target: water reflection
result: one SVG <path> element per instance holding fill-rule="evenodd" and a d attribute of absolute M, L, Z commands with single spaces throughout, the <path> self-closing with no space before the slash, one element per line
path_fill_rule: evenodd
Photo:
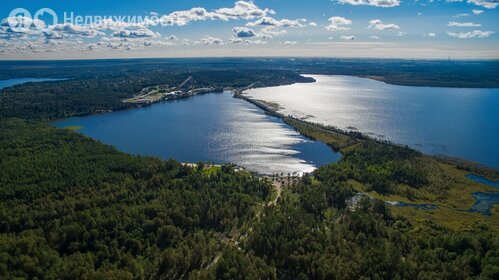
<path fill-rule="evenodd" d="M 340 157 L 324 144 L 305 138 L 278 119 L 267 115 L 253 105 L 243 100 L 234 98 L 228 93 L 221 94 L 208 94 L 191 98 L 156 104 L 149 107 L 86 117 L 69 119 L 54 123 L 56 127 L 75 126 L 84 126 L 79 132 L 108 144 L 114 145 L 120 150 L 135 154 L 158 156 L 166 159 L 173 158 L 182 162 L 194 162 L 235 163 L 260 174 L 312 172 L 318 166 L 336 161 Z"/>
<path fill-rule="evenodd" d="M 288 86 L 254 89 L 248 91 L 248 95 L 254 98 L 276 103 L 281 106 L 281 113 L 349 130 L 355 128 L 376 138 L 383 138 L 397 143 L 406 144 L 429 154 L 443 154 L 473 160 L 499 169 L 499 146 L 496 141 L 499 137 L 499 115 L 496 110 L 499 106 L 499 89 L 472 89 L 395 86 L 372 80 L 345 76 L 330 76 L 312 75 L 317 81 L 316 83 L 296 84 Z"/>

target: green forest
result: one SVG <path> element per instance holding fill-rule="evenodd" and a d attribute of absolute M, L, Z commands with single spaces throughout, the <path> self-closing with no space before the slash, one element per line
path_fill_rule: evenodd
<path fill-rule="evenodd" d="M 46 121 L 72 116 L 91 114 L 104 110 L 120 110 L 128 107 L 121 100 L 150 85 L 175 83 L 192 74 L 199 85 L 217 84 L 226 87 L 241 87 L 259 81 L 265 86 L 309 81 L 292 71 L 278 70 L 227 71 L 223 70 L 171 73 L 162 71 L 141 74 L 121 73 L 94 78 L 87 75 L 65 81 L 21 85 L 3 90 L 0 94 L 0 279 L 471 279 L 499 279 L 499 233 L 497 225 L 476 214 L 455 212 L 462 217 L 459 224 L 449 224 L 449 217 L 437 212 L 410 216 L 384 204 L 383 200 L 395 196 L 402 201 L 438 203 L 447 207 L 467 207 L 471 202 L 461 197 L 480 187 L 463 183 L 464 167 L 430 157 L 408 148 L 372 140 L 358 133 L 345 134 L 333 128 L 319 126 L 292 119 L 284 119 L 303 134 L 323 142 L 342 153 L 342 159 L 304 176 L 296 183 L 285 187 L 276 204 L 269 203 L 277 193 L 268 179 L 235 170 L 232 165 L 206 169 L 204 163 L 191 167 L 169 160 L 129 155 L 71 130 L 54 128 Z M 354 207 L 347 202 L 359 191 L 371 194 L 373 199 L 365 197 Z M 497 176 L 494 171 L 476 171 Z"/>
<path fill-rule="evenodd" d="M 345 200 L 352 196 L 353 190 L 335 171 L 338 167 L 334 165 L 321 168 L 315 174 L 304 177 L 298 184 L 287 189 L 276 207 L 261 207 L 262 203 L 270 199 L 272 189 L 269 183 L 243 172 L 235 172 L 231 166 L 225 166 L 215 173 L 183 166 L 176 162 L 144 157 L 133 157 L 68 130 L 58 129 L 36 122 L 13 119 L 0 121 L 1 190 L 0 213 L 0 279 L 55 279 L 335 279 L 465 279 L 475 276 L 485 279 L 493 279 L 499 276 L 499 247 L 497 235 L 489 232 L 454 232 L 430 222 L 417 230 L 410 220 L 392 215 L 381 200 L 363 200 L 356 211 L 347 211 Z M 250 235 L 238 245 L 222 242 L 238 230 Z M 410 173 L 399 180 L 413 180 Z M 218 256 L 217 265 L 209 265 Z M 412 155 L 400 154 L 403 158 Z"/>

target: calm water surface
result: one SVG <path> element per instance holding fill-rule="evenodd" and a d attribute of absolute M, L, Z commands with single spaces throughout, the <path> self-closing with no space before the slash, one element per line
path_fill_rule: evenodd
<path fill-rule="evenodd" d="M 472 206 L 471 211 L 474 212 L 480 212 L 486 215 L 491 215 L 491 211 L 492 204 L 499 204 L 499 192 L 476 192 L 472 194 L 476 200 L 475 204 Z M 469 179 L 478 183 L 487 185 L 499 190 L 499 181 L 492 181 L 484 177 L 472 174 L 465 176 Z"/>
<path fill-rule="evenodd" d="M 17 79 L 1 80 L 0 81 L 0 90 L 4 88 L 9 87 L 20 84 L 22 84 L 30 82 L 37 82 L 54 81 L 64 80 L 66 79 L 61 79 L 41 78 L 15 78 Z"/>
<path fill-rule="evenodd" d="M 279 172 L 310 172 L 321 165 L 333 162 L 339 159 L 339 154 L 333 153 L 331 149 L 322 143 L 307 139 L 285 124 L 280 119 L 266 115 L 257 107 L 243 100 L 234 98 L 229 92 L 218 94 L 209 94 L 168 102 L 160 103 L 144 108 L 63 120 L 54 123 L 56 127 L 77 126 L 84 126 L 79 132 L 114 146 L 123 151 L 134 154 L 156 156 L 167 159 L 172 158 L 182 162 L 196 162 L 201 161 L 218 163 L 235 163 L 260 174 L 271 174 Z"/>
<path fill-rule="evenodd" d="M 429 154 L 442 154 L 476 161 L 495 168 L 499 168 L 499 89 L 469 89 L 396 86 L 372 80 L 346 76 L 332 76 L 310 75 L 318 81 L 314 83 L 248 90 L 248 95 L 253 98 L 277 103 L 282 106 L 280 112 L 344 129 L 357 129 L 376 138 L 386 139 L 398 143 L 405 144 Z"/>

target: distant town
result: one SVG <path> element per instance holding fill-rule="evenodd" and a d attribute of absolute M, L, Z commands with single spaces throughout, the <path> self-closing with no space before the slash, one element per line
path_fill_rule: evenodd
<path fill-rule="evenodd" d="M 223 88 L 208 87 L 194 88 L 193 83 L 193 77 L 189 76 L 186 80 L 183 81 L 180 85 L 176 87 L 172 87 L 169 85 L 161 85 L 153 86 L 145 88 L 137 95 L 131 98 L 123 100 L 125 103 L 142 104 L 150 104 L 162 101 L 181 98 L 192 96 L 199 94 L 218 92 L 222 92 Z"/>

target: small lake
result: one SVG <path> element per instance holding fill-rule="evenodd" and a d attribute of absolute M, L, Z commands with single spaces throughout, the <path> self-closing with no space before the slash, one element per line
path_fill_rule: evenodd
<path fill-rule="evenodd" d="M 0 90 L 4 89 L 2 88 L 10 87 L 15 85 L 22 84 L 30 82 L 39 82 L 56 81 L 64 80 L 66 79 L 61 79 L 41 78 L 15 78 L 17 79 L 0 80 Z"/>
<path fill-rule="evenodd" d="M 480 212 L 486 215 L 491 215 L 491 210 L 492 204 L 499 204 L 499 192 L 476 192 L 472 194 L 476 200 L 475 204 L 472 206 L 471 211 L 474 212 Z M 487 185 L 496 189 L 499 190 L 499 181 L 492 181 L 484 177 L 472 174 L 468 174 L 466 177 L 471 180 L 481 184 Z"/>
<path fill-rule="evenodd" d="M 247 101 L 233 98 L 231 93 L 208 94 L 156 104 L 142 108 L 63 120 L 54 123 L 55 127 L 81 126 L 80 132 L 104 143 L 112 145 L 127 153 L 160 157 L 166 159 L 172 158 L 181 162 L 212 162 L 216 164 L 235 163 L 257 173 L 268 175 L 279 172 L 290 173 L 312 172 L 316 167 L 339 160 L 340 156 L 324 144 L 304 137 L 277 118 L 267 115 L 263 111 Z"/>
<path fill-rule="evenodd" d="M 297 84 L 286 86 L 247 90 L 247 95 L 252 98 L 277 103 L 281 106 L 280 113 L 294 116 L 348 130 L 356 129 L 375 138 L 385 139 L 396 143 L 408 145 L 425 153 L 436 155 L 440 154 L 472 160 L 499 169 L 499 89 L 471 89 L 398 86 L 368 79 L 344 76 L 306 75 L 316 79 L 316 83 Z"/>

